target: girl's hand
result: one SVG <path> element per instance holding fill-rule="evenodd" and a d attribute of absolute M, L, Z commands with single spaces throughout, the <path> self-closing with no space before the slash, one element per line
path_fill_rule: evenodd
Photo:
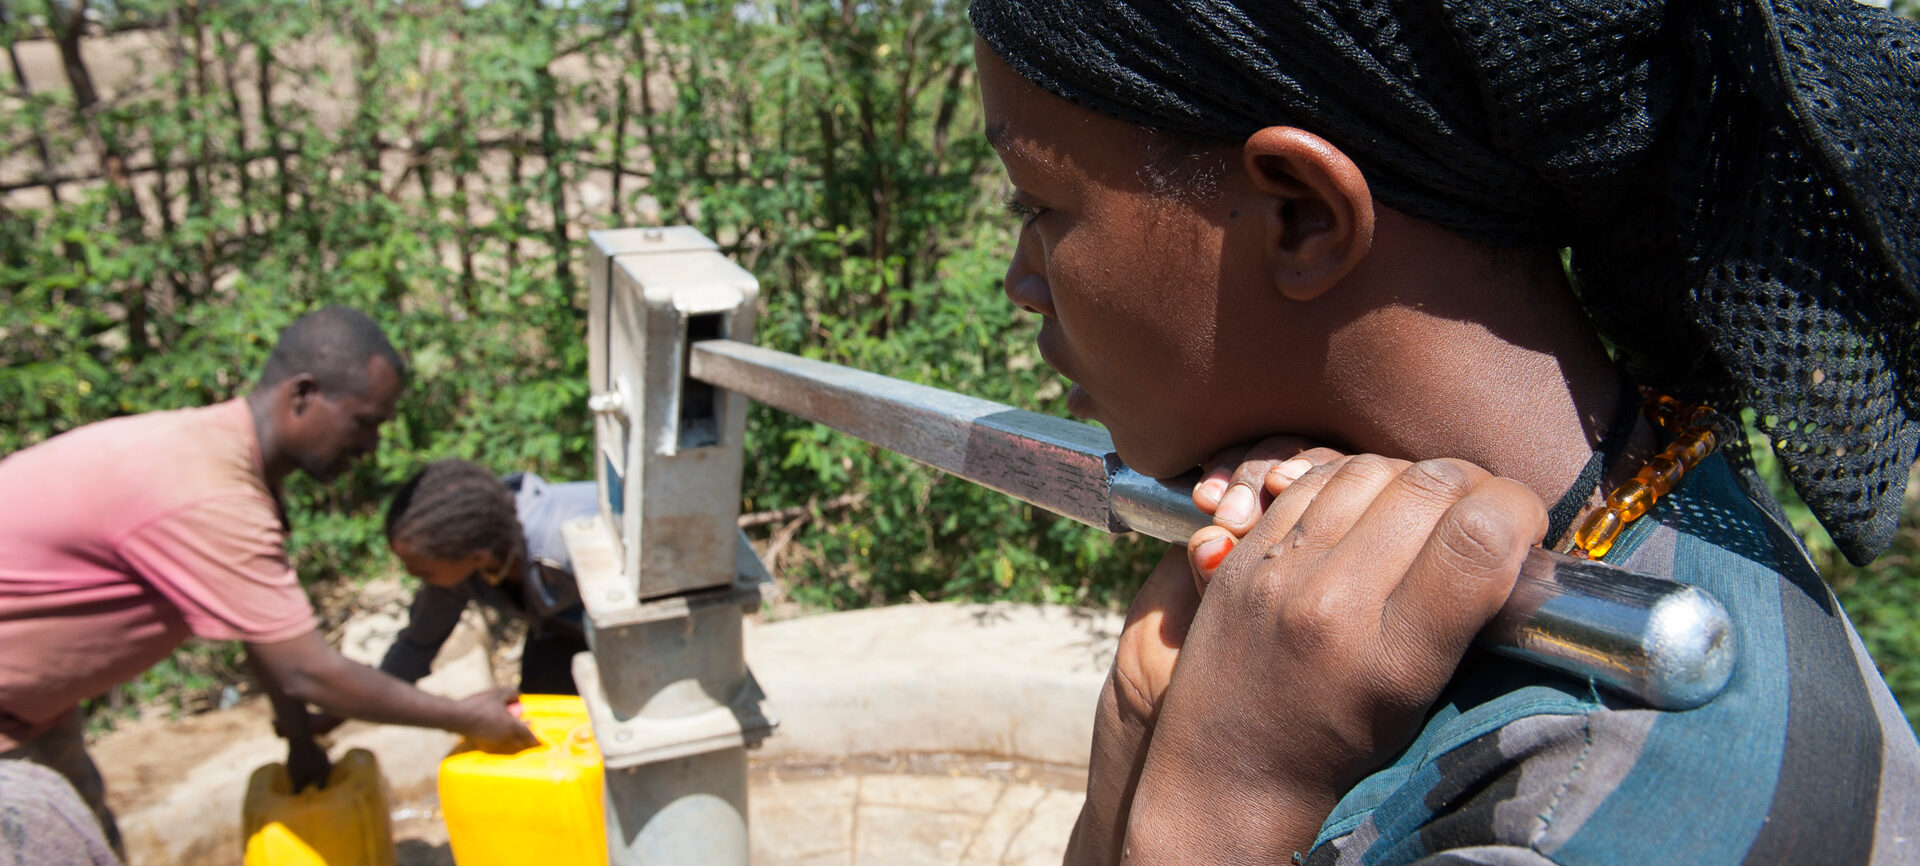
<path fill-rule="evenodd" d="M 1212 567 L 1202 570 L 1193 565 L 1193 554 L 1175 548 L 1161 561 L 1136 596 L 1127 616 L 1114 661 L 1097 706 L 1088 778 L 1088 797 L 1069 842 L 1067 864 L 1112 864 L 1120 862 L 1134 789 L 1143 766 L 1160 702 L 1171 680 L 1179 653 L 1200 598 L 1200 588 L 1212 574 Z M 1194 490 L 1195 504 L 1211 515 L 1229 486 L 1246 485 L 1261 491 L 1258 501 L 1262 507 L 1310 466 L 1341 456 L 1327 449 L 1308 448 L 1304 440 L 1278 436 L 1253 446 L 1227 449 L 1209 461 L 1207 478 Z M 1229 544 L 1254 524 L 1251 519 L 1237 532 L 1209 527 Z"/>
<path fill-rule="evenodd" d="M 1339 796 L 1409 743 L 1475 635 L 1505 602 L 1527 550 L 1544 535 L 1546 510 L 1529 488 L 1458 460 L 1404 461 L 1368 455 L 1327 461 L 1285 484 L 1244 538 L 1218 558 L 1209 544 L 1233 533 L 1215 526 L 1196 534 L 1189 547 L 1203 597 L 1177 651 L 1179 664 L 1155 716 L 1148 757 L 1139 776 L 1125 834 L 1130 862 L 1281 862 L 1307 847 Z"/>
<path fill-rule="evenodd" d="M 1203 465 L 1203 476 L 1192 492 L 1195 506 L 1215 518 L 1213 527 L 1202 529 L 1189 541 L 1190 558 L 1195 584 L 1202 590 L 1214 571 L 1240 537 L 1251 531 L 1272 500 L 1314 467 L 1346 459 L 1346 455 L 1295 436 L 1275 436 L 1250 446 L 1239 446 L 1219 452 Z"/>

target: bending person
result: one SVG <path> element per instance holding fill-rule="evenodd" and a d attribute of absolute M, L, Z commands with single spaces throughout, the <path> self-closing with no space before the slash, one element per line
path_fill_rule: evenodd
<path fill-rule="evenodd" d="M 470 600 L 528 621 L 529 629 L 521 656 L 520 692 L 540 694 L 579 694 L 570 669 L 574 655 L 588 650 L 583 625 L 584 612 L 561 534 L 561 524 L 598 512 L 598 487 L 593 481 L 551 484 L 536 475 L 517 473 L 502 479 L 476 463 L 454 459 L 435 461 L 407 481 L 394 496 L 387 513 L 386 531 L 390 546 L 409 572 L 425 584 L 411 605 L 409 621 L 379 665 L 382 671 L 412 683 L 424 676 Z"/>
<path fill-rule="evenodd" d="M 405 381 L 405 364 L 376 324 L 358 311 L 333 306 L 303 316 L 285 328 L 250 393 L 217 405 L 117 418 L 82 426 L 0 460 L 0 727 L 0 760 L 28 760 L 61 772 L 91 807 L 116 851 L 120 841 L 97 768 L 86 752 L 78 704 L 142 673 L 191 637 L 243 641 L 251 670 L 274 704 L 277 730 L 289 740 L 289 769 L 298 785 L 324 783 L 330 764 L 307 730 L 309 702 L 339 716 L 450 730 L 504 749 L 533 744 L 533 736 L 509 711 L 510 692 L 487 692 L 459 701 L 433 696 L 335 653 L 316 628 L 314 611 L 286 556 L 287 516 L 281 501 L 282 482 L 297 469 L 326 484 L 378 446 L 380 426 L 392 417 Z"/>
<path fill-rule="evenodd" d="M 1129 466 L 1165 478 L 1213 461 L 1194 497 L 1217 521 L 1163 561 L 1138 596 L 1097 713 L 1086 804 L 1071 844 L 1071 863 L 1567 863 L 1912 862 L 1920 746 L 1854 632 L 1745 458 L 1739 416 L 1750 409 L 1800 493 L 1853 561 L 1870 560 L 1890 542 L 1920 437 L 1920 162 L 1912 146 L 1920 87 L 1913 25 L 1854 2 L 1548 4 L 1423 0 L 1398 3 L 972 0 L 987 137 L 1007 168 L 1020 227 L 1006 293 L 1040 318 L 1039 353 L 1073 383 L 1068 407 L 1105 425 Z M 1705 588 L 1727 606 L 1739 644 L 1734 678 L 1717 700 L 1689 712 L 1655 712 L 1561 675 L 1470 649 L 1471 640 L 1505 601 L 1527 548 L 1542 543 Z"/>

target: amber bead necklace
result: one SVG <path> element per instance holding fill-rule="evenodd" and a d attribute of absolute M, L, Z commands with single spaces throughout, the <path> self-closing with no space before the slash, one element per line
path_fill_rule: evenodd
<path fill-rule="evenodd" d="M 1711 454 L 1719 443 L 1720 415 L 1706 404 L 1686 404 L 1668 396 L 1649 393 L 1642 410 L 1660 428 L 1674 433 L 1674 439 L 1630 479 L 1610 491 L 1602 505 L 1589 507 L 1574 523 L 1561 551 L 1581 559 L 1597 559 L 1605 556 L 1626 526 L 1643 515 L 1678 484 L 1682 476 Z"/>

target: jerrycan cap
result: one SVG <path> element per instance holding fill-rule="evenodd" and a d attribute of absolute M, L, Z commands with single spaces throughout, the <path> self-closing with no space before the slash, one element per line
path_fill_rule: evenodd
<path fill-rule="evenodd" d="M 594 737 L 590 722 L 582 721 L 569 730 L 565 738 L 565 747 L 572 755 L 577 756 L 598 755 L 597 743 Z"/>

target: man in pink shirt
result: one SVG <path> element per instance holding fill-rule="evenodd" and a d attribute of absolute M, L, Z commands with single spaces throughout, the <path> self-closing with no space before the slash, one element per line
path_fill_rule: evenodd
<path fill-rule="evenodd" d="M 41 763 L 65 774 L 100 819 L 103 831 L 117 850 L 118 836 L 97 770 L 85 751 L 76 706 L 160 662 L 189 637 L 244 641 L 251 668 L 274 703 L 278 729 L 290 742 L 289 766 L 299 782 L 321 782 L 329 764 L 307 730 L 307 703 L 338 716 L 446 729 L 506 748 L 532 744 L 531 734 L 507 709 L 512 693 L 489 692 L 456 702 L 430 695 L 332 652 L 316 629 L 313 610 L 283 550 L 288 529 L 280 495 L 282 481 L 296 468 L 325 483 L 377 447 L 379 426 L 393 416 L 406 366 L 376 324 L 358 311 L 333 306 L 301 317 L 284 331 L 251 393 L 219 405 L 117 418 L 78 428 L 0 460 L 0 758 Z"/>

